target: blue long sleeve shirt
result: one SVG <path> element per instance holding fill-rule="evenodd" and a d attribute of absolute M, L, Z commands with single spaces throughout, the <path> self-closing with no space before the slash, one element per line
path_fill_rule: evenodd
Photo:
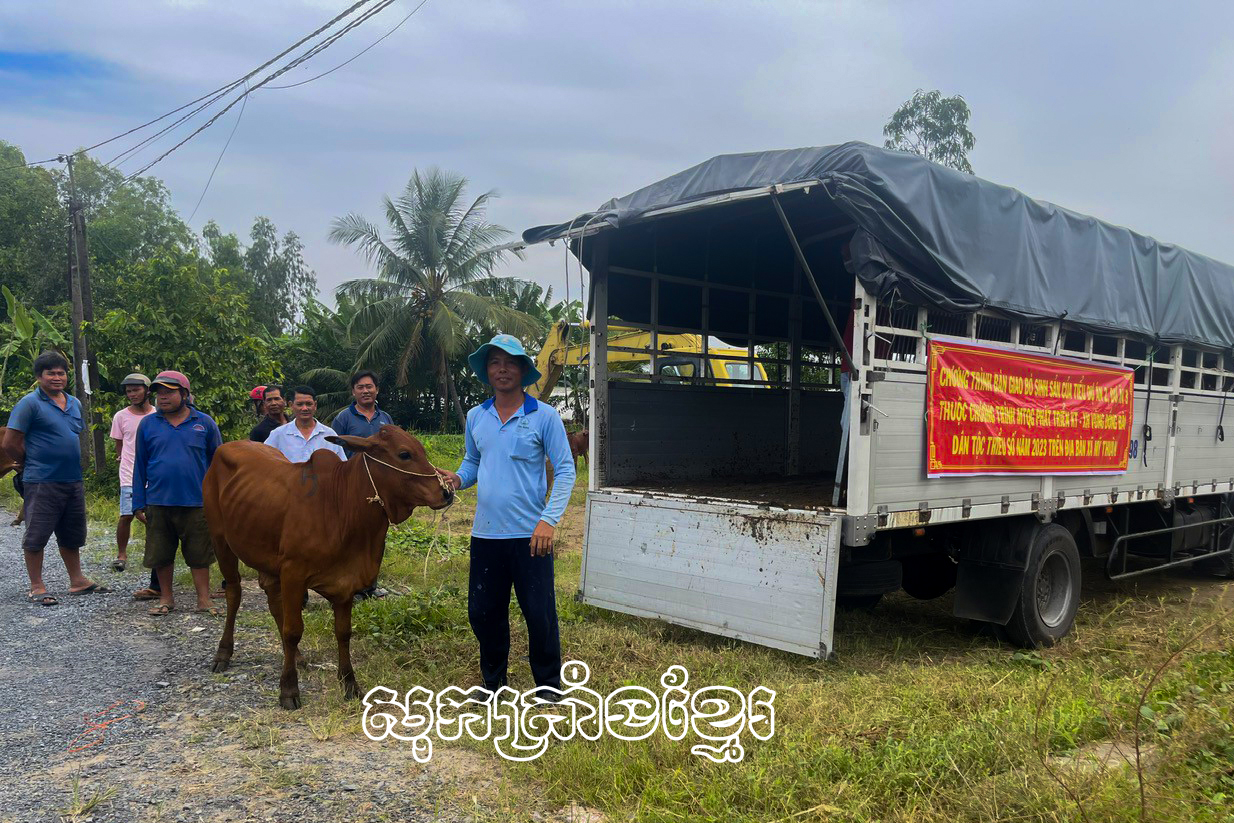
<path fill-rule="evenodd" d="M 161 412 L 149 415 L 141 421 L 136 434 L 133 481 L 133 510 L 137 511 L 149 505 L 199 507 L 203 505 L 202 486 L 206 472 L 221 441 L 221 435 L 217 425 L 211 417 L 191 407 L 189 416 L 177 426 L 172 425 Z"/>
<path fill-rule="evenodd" d="M 523 406 L 503 424 L 491 398 L 468 412 L 465 431 L 466 454 L 458 471 L 464 489 L 478 483 L 478 498 L 471 535 L 480 538 L 499 539 L 531 537 L 538 520 L 556 526 L 565 511 L 574 485 L 576 472 L 563 423 L 555 409 L 526 394 Z M 551 497 L 545 502 L 547 490 L 546 457 L 553 467 L 554 481 Z"/>

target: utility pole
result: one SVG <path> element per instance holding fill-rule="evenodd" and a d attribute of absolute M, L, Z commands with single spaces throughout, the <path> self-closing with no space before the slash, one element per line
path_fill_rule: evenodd
<path fill-rule="evenodd" d="M 82 316 L 82 307 L 80 291 L 78 287 L 77 266 L 75 251 L 75 223 L 73 217 L 73 205 L 71 200 L 69 207 L 70 218 L 67 237 L 68 260 L 67 285 L 71 300 L 71 325 L 73 350 L 72 363 L 69 370 L 72 378 L 73 393 L 82 404 L 84 422 L 90 422 L 84 411 L 89 398 L 85 397 L 78 367 L 82 359 L 83 343 L 81 334 Z M 82 469 L 88 468 L 90 456 L 88 426 L 84 426 L 79 434 Z"/>
<path fill-rule="evenodd" d="M 104 475 L 106 468 L 104 437 L 100 424 L 100 416 L 94 412 L 91 393 L 100 387 L 96 360 L 91 354 L 81 325 L 94 321 L 84 212 L 77 197 L 73 171 L 74 155 L 67 155 L 62 158 L 67 166 L 70 184 L 69 214 L 70 218 L 70 290 L 73 330 L 75 394 L 82 405 L 83 419 L 87 424 L 82 433 L 83 469 L 91 440 L 93 448 L 93 462 L 96 475 Z M 82 377 L 82 362 L 86 363 L 86 373 L 91 394 L 87 392 Z M 86 434 L 87 429 L 92 433 L 92 437 Z"/>

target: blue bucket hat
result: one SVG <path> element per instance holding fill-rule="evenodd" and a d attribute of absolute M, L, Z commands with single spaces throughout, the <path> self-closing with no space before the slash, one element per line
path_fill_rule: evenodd
<path fill-rule="evenodd" d="M 487 374 L 487 361 L 490 349 L 498 348 L 522 360 L 526 367 L 521 386 L 526 387 L 535 383 L 540 380 L 541 374 L 531 357 L 527 354 L 521 342 L 516 337 L 506 334 L 498 334 L 468 357 L 468 363 L 482 384 L 489 385 L 489 380 Z"/>

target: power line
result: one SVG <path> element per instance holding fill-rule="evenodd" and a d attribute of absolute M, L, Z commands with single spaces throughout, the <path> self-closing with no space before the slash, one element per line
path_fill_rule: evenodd
<path fill-rule="evenodd" d="M 227 139 L 218 157 L 195 206 L 186 223 L 191 223 L 207 192 L 214 176 L 229 145 L 237 130 L 244 113 L 247 102 L 247 83 L 246 86 L 246 94 L 241 98 L 243 102 L 232 130 Z"/>
<path fill-rule="evenodd" d="M 124 162 L 142 149 L 156 141 L 160 137 L 190 119 L 228 94 L 236 88 L 236 83 L 226 87 L 222 87 L 213 97 L 160 131 L 117 155 L 107 165 L 113 165 Z M 314 77 L 296 84 L 264 87 L 268 89 L 283 89 L 305 84 L 333 72 L 351 62 L 392 34 L 428 1 L 423 0 L 418 6 L 392 29 L 364 50 L 335 67 Z M 245 84 L 247 94 L 248 88 L 247 79 L 257 72 L 255 71 L 241 80 Z M 371 16 L 385 7 L 383 6 L 366 15 Z M 236 98 L 238 102 L 244 95 Z M 268 61 L 267 66 L 274 61 Z"/>
<path fill-rule="evenodd" d="M 426 4 L 429 0 L 422 0 L 417 6 L 397 24 L 381 37 L 349 59 L 324 72 L 315 76 L 299 82 L 285 85 L 273 86 L 267 86 L 265 90 L 288 89 L 309 83 L 328 75 L 344 67 L 370 50 L 394 33 Z"/>
<path fill-rule="evenodd" d="M 0 172 L 24 168 L 26 168 L 37 165 L 44 165 L 49 163 L 58 162 L 61 158 L 61 156 L 57 156 L 49 159 L 36 161 L 31 161 L 2 168 L 0 168 Z"/>
<path fill-rule="evenodd" d="M 350 14 L 358 8 L 373 0 L 357 0 L 353 5 L 321 27 L 241 78 L 217 89 L 154 120 L 130 130 L 124 134 L 84 150 L 88 151 L 143 128 L 193 105 L 200 104 L 168 125 L 112 158 L 107 165 L 114 165 L 127 156 L 131 156 L 228 95 L 242 84 L 246 84 L 255 75 Z"/>
<path fill-rule="evenodd" d="M 200 97 L 149 121 L 120 134 L 75 152 L 74 155 L 86 153 L 141 130 L 202 101 L 207 101 L 204 105 L 191 112 L 189 116 L 208 106 L 286 55 L 329 28 L 362 6 L 374 0 L 357 0 L 353 4 L 325 24 L 276 55 L 241 78 L 216 89 Z M 177 121 L 171 128 L 183 121 L 187 116 Z M 165 129 L 158 134 L 164 133 L 169 129 Z"/>
<path fill-rule="evenodd" d="M 382 11 L 394 2 L 394 0 L 378 0 L 378 6 L 365 12 L 361 16 L 347 24 L 344 28 L 310 49 L 287 65 L 246 90 L 240 97 L 230 103 L 206 122 L 155 159 L 127 177 L 126 182 L 144 173 L 178 149 L 198 134 L 208 128 L 237 103 L 267 83 L 315 56 L 331 46 L 350 31 Z"/>

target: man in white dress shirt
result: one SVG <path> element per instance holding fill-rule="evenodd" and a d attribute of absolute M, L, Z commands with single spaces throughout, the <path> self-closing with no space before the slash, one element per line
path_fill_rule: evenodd
<path fill-rule="evenodd" d="M 293 420 L 272 430 L 264 443 L 277 449 L 293 463 L 306 462 L 314 451 L 323 449 L 333 452 L 342 460 L 348 459 L 341 446 L 328 442 L 325 438 L 336 435 L 335 430 L 314 418 L 317 409 L 316 392 L 310 387 L 301 385 L 292 390 L 288 399 L 294 412 Z"/>

